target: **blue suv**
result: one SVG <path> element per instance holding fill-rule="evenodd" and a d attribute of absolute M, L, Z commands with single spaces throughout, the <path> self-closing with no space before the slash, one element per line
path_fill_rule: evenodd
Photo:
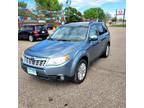
<path fill-rule="evenodd" d="M 66 24 L 60 27 L 47 39 L 25 50 L 22 56 L 21 63 L 21 65 L 24 71 L 31 75 L 33 75 L 46 79 L 54 78 L 58 79 L 63 80 L 67 78 L 72 79 L 74 83 L 79 83 L 83 82 L 86 76 L 88 67 L 89 67 L 90 62 L 91 62 L 97 58 L 103 56 L 103 57 L 107 57 L 109 56 L 110 48 L 110 34 L 106 26 L 103 22 L 75 22 L 77 23 L 72 23 Z"/>

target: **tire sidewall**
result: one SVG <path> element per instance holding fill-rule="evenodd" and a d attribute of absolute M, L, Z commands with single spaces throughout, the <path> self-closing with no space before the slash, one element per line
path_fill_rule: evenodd
<path fill-rule="evenodd" d="M 105 53 L 105 57 L 108 57 L 110 53 L 110 46 L 109 43 L 106 47 Z M 106 54 L 107 52 L 107 47 L 109 49 L 108 52 L 108 54 Z"/>
<path fill-rule="evenodd" d="M 29 36 L 29 41 L 32 42 L 34 41 L 34 36 L 30 35 Z M 32 40 L 30 38 L 31 36 Z"/>
<path fill-rule="evenodd" d="M 107 44 L 103 53 L 101 57 L 107 58 L 109 56 L 110 52 L 110 46 L 111 45 Z M 109 51 L 108 55 L 106 55 L 107 47 L 109 47 Z"/>
<path fill-rule="evenodd" d="M 88 65 L 87 67 L 87 62 L 86 61 L 82 59 L 81 61 L 80 59 L 80 61 L 76 67 L 74 77 L 73 79 L 74 83 L 80 84 L 81 83 L 85 80 L 87 73 Z M 84 78 L 81 80 L 79 80 L 78 75 L 78 71 L 79 67 L 83 62 L 86 66 L 86 72 Z"/>

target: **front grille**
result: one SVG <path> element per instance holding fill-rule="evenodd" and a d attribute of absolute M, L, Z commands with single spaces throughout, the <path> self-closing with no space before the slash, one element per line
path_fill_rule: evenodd
<path fill-rule="evenodd" d="M 28 56 L 24 56 L 23 60 L 24 58 L 23 62 L 26 64 L 39 67 L 44 67 L 46 62 L 46 58 L 41 58 Z"/>

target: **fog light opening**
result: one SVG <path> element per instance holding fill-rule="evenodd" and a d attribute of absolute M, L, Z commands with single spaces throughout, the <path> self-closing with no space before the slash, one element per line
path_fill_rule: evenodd
<path fill-rule="evenodd" d="M 64 75 L 60 74 L 59 77 L 59 79 L 63 81 L 64 79 Z"/>

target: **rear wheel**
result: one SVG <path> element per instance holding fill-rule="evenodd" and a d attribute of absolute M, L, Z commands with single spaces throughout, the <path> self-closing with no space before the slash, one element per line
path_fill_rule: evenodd
<path fill-rule="evenodd" d="M 34 41 L 34 37 L 30 35 L 29 37 L 29 41 L 32 42 Z"/>
<path fill-rule="evenodd" d="M 108 43 L 107 45 L 104 52 L 102 56 L 104 57 L 108 57 L 110 52 L 110 45 Z"/>
<path fill-rule="evenodd" d="M 87 62 L 86 61 L 82 59 L 78 64 L 77 68 L 76 66 L 76 71 L 74 77 L 73 78 L 73 82 L 79 84 L 83 82 L 86 76 L 87 72 Z"/>

